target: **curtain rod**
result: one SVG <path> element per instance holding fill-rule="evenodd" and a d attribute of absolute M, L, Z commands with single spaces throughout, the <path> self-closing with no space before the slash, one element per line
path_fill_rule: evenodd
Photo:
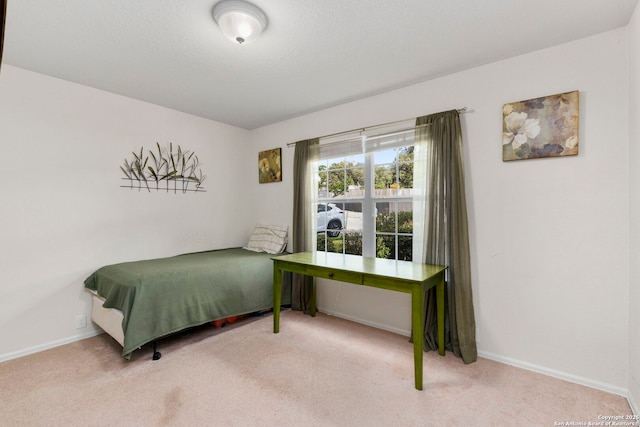
<path fill-rule="evenodd" d="M 409 119 L 399 120 L 385 123 L 361 128 L 356 128 L 351 130 L 339 132 L 322 136 L 318 139 L 333 137 L 341 135 L 346 134 L 357 132 L 364 132 L 364 131 L 391 125 L 400 123 L 405 122 L 412 119 L 412 118 Z M 464 113 L 467 111 L 467 107 L 463 107 L 456 110 L 459 113 Z M 296 142 L 287 143 L 287 147 L 291 147 L 295 146 Z"/>

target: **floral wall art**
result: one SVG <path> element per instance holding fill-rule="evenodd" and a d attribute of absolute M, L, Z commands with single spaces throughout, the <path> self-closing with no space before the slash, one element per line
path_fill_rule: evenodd
<path fill-rule="evenodd" d="M 200 168 L 200 161 L 193 151 L 184 151 L 179 144 L 175 151 L 172 143 L 163 149 L 158 142 L 155 148 L 146 152 L 141 146 L 139 153 L 134 151 L 129 159 L 125 158 L 124 163 L 120 168 L 125 175 L 122 179 L 127 183 L 120 186 L 126 188 L 151 191 L 151 190 L 171 192 L 204 192 L 205 190 L 202 185 L 206 177 Z"/>
<path fill-rule="evenodd" d="M 281 148 L 276 148 L 259 152 L 258 159 L 258 165 L 259 183 L 263 183 L 278 182 L 282 181 L 281 162 Z"/>
<path fill-rule="evenodd" d="M 503 161 L 577 155 L 578 151 L 579 95 L 579 91 L 575 91 L 558 94 L 522 101 L 505 104 L 503 108 Z"/>

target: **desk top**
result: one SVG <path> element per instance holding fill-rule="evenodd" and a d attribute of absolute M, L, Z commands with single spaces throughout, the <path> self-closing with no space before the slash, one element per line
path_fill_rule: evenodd
<path fill-rule="evenodd" d="M 319 267 L 329 268 L 337 270 L 361 273 L 404 280 L 416 282 L 423 282 L 448 268 L 446 266 L 425 264 L 414 262 L 393 260 L 327 252 L 301 252 L 299 253 L 289 254 L 272 257 L 273 260 L 283 261 Z"/>

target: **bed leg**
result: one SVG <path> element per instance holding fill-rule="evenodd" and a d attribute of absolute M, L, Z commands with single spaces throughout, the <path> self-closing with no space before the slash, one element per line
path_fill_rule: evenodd
<path fill-rule="evenodd" d="M 157 341 L 154 341 L 153 344 L 153 355 L 152 359 L 155 360 L 159 360 L 161 357 L 161 353 L 157 351 Z"/>

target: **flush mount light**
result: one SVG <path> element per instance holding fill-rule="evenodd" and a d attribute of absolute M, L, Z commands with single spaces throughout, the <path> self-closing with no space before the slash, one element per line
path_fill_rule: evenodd
<path fill-rule="evenodd" d="M 239 0 L 223 0 L 215 5 L 212 12 L 215 20 L 227 38 L 237 44 L 248 44 L 254 41 L 267 26 L 267 17 L 259 8 L 247 2 Z"/>

